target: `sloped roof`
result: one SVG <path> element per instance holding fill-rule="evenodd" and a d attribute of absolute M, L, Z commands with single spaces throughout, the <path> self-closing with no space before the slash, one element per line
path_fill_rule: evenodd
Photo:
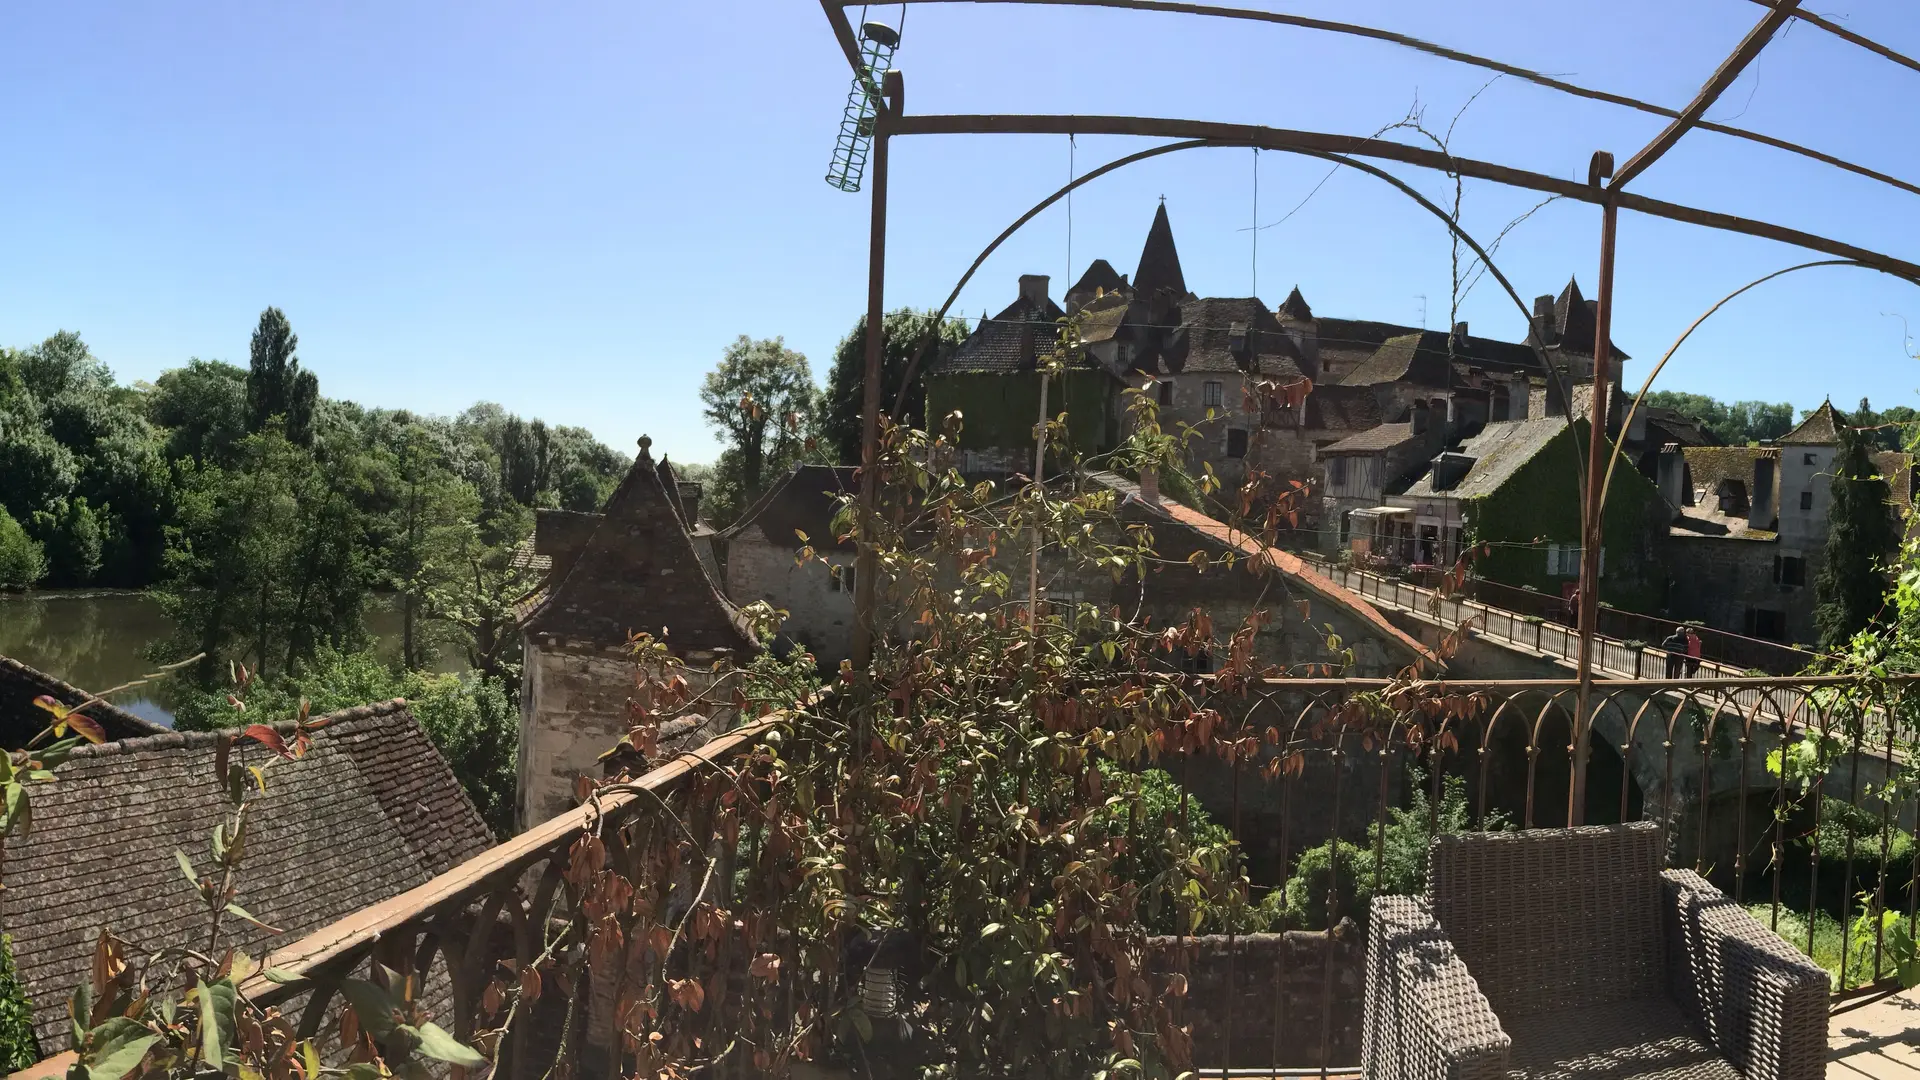
<path fill-rule="evenodd" d="M 991 319 L 983 320 L 963 344 L 934 367 L 939 372 L 1014 372 L 1035 370 L 1038 357 L 1052 354 L 1057 344 L 1058 320 L 1065 318 L 1065 312 L 1048 297 L 1044 305 L 1035 304 L 1023 295 Z"/>
<path fill-rule="evenodd" d="M 1276 317 L 1283 321 L 1309 321 L 1314 317 L 1310 308 L 1296 284 L 1275 313 Z"/>
<path fill-rule="evenodd" d="M 797 466 L 744 514 L 738 522 L 720 535 L 730 541 L 750 531 L 775 546 L 798 550 L 803 544 L 795 530 L 806 532 L 808 544 L 820 551 L 833 549 L 854 550 L 852 541 L 841 542 L 834 534 L 831 522 L 839 507 L 837 496 L 857 492 L 856 467 L 803 464 Z"/>
<path fill-rule="evenodd" d="M 1464 499 L 1487 495 L 1496 491 L 1562 433 L 1569 429 L 1566 417 L 1555 416 L 1487 423 L 1480 432 L 1464 442 L 1458 453 L 1474 459 L 1465 476 L 1448 489 L 1434 489 L 1432 469 L 1413 483 L 1404 494 L 1411 497 L 1446 497 Z"/>
<path fill-rule="evenodd" d="M 1879 473 L 1889 484 L 1891 501 L 1895 507 L 1904 510 L 1912 504 L 1914 479 L 1912 456 L 1902 451 L 1877 451 L 1871 453 L 1870 457 Z"/>
<path fill-rule="evenodd" d="M 1089 473 L 1089 479 L 1124 496 L 1126 508 L 1183 526 L 1214 543 L 1266 561 L 1267 565 L 1321 598 L 1344 608 L 1348 613 L 1366 624 L 1385 644 L 1416 664 L 1426 663 L 1432 671 L 1445 666 L 1437 655 L 1394 625 L 1374 605 L 1317 570 L 1293 553 L 1265 546 L 1246 532 L 1168 498 L 1149 505 L 1142 498 L 1138 484 L 1111 472 Z"/>
<path fill-rule="evenodd" d="M 1777 445 L 1835 446 L 1839 440 L 1838 430 L 1840 423 L 1828 399 L 1790 431 L 1775 441 Z"/>
<path fill-rule="evenodd" d="M 1176 299 L 1183 298 L 1188 292 L 1165 206 L 1163 202 L 1158 208 L 1149 230 L 1133 280 L 1133 288 L 1141 298 L 1151 298 L 1156 291 L 1163 288 L 1169 290 Z"/>
<path fill-rule="evenodd" d="M 1745 487 L 1750 486 L 1753 478 L 1753 462 L 1757 458 L 1779 459 L 1779 449 L 1762 447 L 1686 446 L 1681 449 L 1695 491 L 1706 491 L 1710 497 L 1717 489 L 1718 483 L 1723 480 L 1738 480 Z"/>
<path fill-rule="evenodd" d="M 1080 310 L 1078 327 L 1079 339 L 1083 344 L 1093 344 L 1110 340 L 1117 336 L 1126 322 L 1132 304 L 1126 295 L 1118 292 L 1110 292 L 1100 298 L 1088 301 Z"/>
<path fill-rule="evenodd" d="M 1257 298 L 1243 298 L 1210 298 L 1189 300 L 1179 307 L 1180 322 L 1166 356 L 1167 367 L 1177 373 L 1248 373 L 1279 378 L 1299 378 L 1307 365 L 1297 346 Z M 1238 323 L 1247 330 L 1246 362 L 1232 352 L 1232 327 Z"/>
<path fill-rule="evenodd" d="M 1413 433 L 1413 425 L 1409 423 L 1381 424 L 1363 431 L 1320 449 L 1321 455 L 1369 453 L 1385 451 L 1420 438 Z"/>
<path fill-rule="evenodd" d="M 633 466 L 608 501 L 600 518 L 579 554 L 522 624 L 523 631 L 601 648 L 621 647 L 635 631 L 653 633 L 678 650 L 746 649 L 755 643 L 738 610 L 725 599 L 697 554 L 643 438 Z"/>
<path fill-rule="evenodd" d="M 93 944 L 102 926 L 132 943 L 137 954 L 205 938 L 205 905 L 178 868 L 173 852 L 185 852 L 200 871 L 208 868 L 207 836 L 228 814 L 225 784 L 215 776 L 216 745 L 233 733 L 170 733 L 81 748 L 58 770 L 58 780 L 34 787 L 32 832 L 10 838 L 0 853 L 0 924 L 12 936 L 14 957 L 33 1008 L 34 1028 L 44 1049 L 65 1045 L 68 996 L 89 972 Z M 445 762 L 400 700 L 333 713 L 300 760 L 279 760 L 250 738 L 232 743 L 231 763 L 265 766 L 267 790 L 250 812 L 248 856 L 238 875 L 237 903 L 285 935 L 272 935 L 232 917 L 225 920 L 227 942 L 258 957 L 275 941 L 292 940 L 429 880 L 492 846 L 493 838 Z"/>
<path fill-rule="evenodd" d="M 38 696 L 50 696 L 69 708 L 91 700 L 91 694 L 12 659 L 0 655 L 0 749 L 21 749 L 42 732 L 53 719 L 50 713 L 33 703 Z M 168 728 L 137 716 L 103 701 L 88 707 L 84 713 L 99 722 L 110 741 L 166 733 Z"/>
<path fill-rule="evenodd" d="M 1382 344 L 1367 361 L 1340 378 L 1342 385 L 1358 387 L 1398 382 L 1410 382 L 1420 386 L 1442 389 L 1451 385 L 1452 373 L 1446 346 L 1448 336 L 1432 330 L 1393 337 Z"/>
<path fill-rule="evenodd" d="M 1082 275 L 1069 290 L 1068 295 L 1072 296 L 1083 295 L 1090 297 L 1097 292 L 1113 293 L 1126 287 L 1126 279 L 1115 270 L 1107 260 L 1101 258 L 1093 260 Z"/>
<path fill-rule="evenodd" d="M 1577 279 L 1570 277 L 1569 282 L 1556 299 L 1553 308 L 1553 341 L 1549 344 L 1581 354 L 1591 356 L 1597 341 L 1597 302 L 1584 299 L 1577 284 Z M 1616 363 L 1632 358 L 1613 343 L 1610 347 L 1610 356 Z"/>
<path fill-rule="evenodd" d="M 1310 429 L 1329 431 L 1362 431 L 1380 425 L 1382 417 L 1377 397 L 1370 387 L 1333 384 L 1313 386 L 1305 401 L 1305 426 Z"/>

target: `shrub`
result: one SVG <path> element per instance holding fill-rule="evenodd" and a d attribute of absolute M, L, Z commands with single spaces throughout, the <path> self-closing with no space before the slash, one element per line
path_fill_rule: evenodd
<path fill-rule="evenodd" d="M 28 1069 L 40 1059 L 32 1026 L 31 1005 L 19 980 L 11 954 L 11 938 L 0 934 L 0 1075 Z"/>
<path fill-rule="evenodd" d="M 1337 889 L 1335 909 L 1338 916 L 1361 922 L 1365 920 L 1374 891 L 1373 885 L 1374 873 L 1373 852 L 1344 841 L 1329 841 L 1304 852 L 1283 890 L 1286 925 L 1289 929 L 1323 930 L 1328 928 L 1327 901 L 1330 888 Z"/>
<path fill-rule="evenodd" d="M 4 508 L 0 508 L 0 587 L 27 587 L 39 581 L 46 573 L 46 565 L 42 546 L 27 534 L 18 522 L 8 514 Z"/>

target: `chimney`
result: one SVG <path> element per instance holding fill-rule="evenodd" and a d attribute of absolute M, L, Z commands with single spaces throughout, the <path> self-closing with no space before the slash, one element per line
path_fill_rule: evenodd
<path fill-rule="evenodd" d="M 1691 503 L 1690 494 L 1685 483 L 1686 465 L 1684 457 L 1677 443 L 1667 443 L 1660 449 L 1656 463 L 1657 485 L 1660 492 L 1670 505 L 1677 509 Z"/>
<path fill-rule="evenodd" d="M 1775 471 L 1776 465 L 1774 457 L 1762 455 L 1754 457 L 1752 483 L 1749 495 L 1749 529 L 1770 530 L 1774 527 L 1776 515 L 1774 503 Z"/>
<path fill-rule="evenodd" d="M 1048 288 L 1050 279 L 1049 275 L 1022 274 L 1019 279 L 1020 296 L 1035 307 L 1045 308 L 1048 302 Z"/>
<path fill-rule="evenodd" d="M 693 481 L 679 481 L 677 486 L 680 499 L 685 509 L 689 527 L 699 522 L 699 505 L 702 494 L 702 483 Z"/>
<path fill-rule="evenodd" d="M 1450 348 L 1456 353 L 1465 352 L 1468 336 L 1468 323 L 1464 321 L 1454 323 L 1450 337 Z"/>
<path fill-rule="evenodd" d="M 1558 343 L 1554 325 L 1555 298 L 1551 294 L 1535 297 L 1531 326 L 1533 334 L 1542 346 L 1552 346 Z"/>
<path fill-rule="evenodd" d="M 1158 505 L 1160 501 L 1160 496 L 1156 469 L 1149 467 L 1143 467 L 1140 471 L 1139 480 L 1140 498 L 1149 504 Z"/>
<path fill-rule="evenodd" d="M 1411 414 L 1411 433 L 1416 436 L 1426 435 L 1430 420 L 1428 406 L 1425 400 L 1413 402 Z"/>
<path fill-rule="evenodd" d="M 1521 420 L 1529 418 L 1531 399 L 1531 381 L 1526 374 L 1516 374 L 1511 377 L 1509 385 L 1509 406 L 1507 420 Z"/>

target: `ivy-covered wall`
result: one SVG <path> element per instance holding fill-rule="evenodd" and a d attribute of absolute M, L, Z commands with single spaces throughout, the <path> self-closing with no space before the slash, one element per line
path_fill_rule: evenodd
<path fill-rule="evenodd" d="M 12 959 L 10 938 L 0 934 L 0 1075 L 28 1069 L 40 1060 L 32 1026 L 31 1006 L 20 983 Z"/>
<path fill-rule="evenodd" d="M 1549 575 L 1548 544 L 1580 545 L 1581 534 L 1580 478 L 1584 476 L 1587 423 L 1580 421 L 1560 433 L 1495 492 L 1463 501 L 1462 514 L 1469 544 L 1491 543 L 1491 551 L 1474 559 L 1476 575 L 1513 586 L 1529 587 L 1556 597 L 1577 575 Z M 1657 558 L 1659 524 L 1655 510 L 1661 500 L 1655 485 L 1625 461 L 1614 473 L 1604 513 L 1603 538 L 1605 569 L 1600 582 L 1600 600 L 1625 610 L 1659 612 L 1665 600 L 1665 573 Z"/>
<path fill-rule="evenodd" d="M 946 415 L 958 409 L 965 423 L 959 443 L 964 450 L 1030 448 L 1039 411 L 1039 379 L 1034 372 L 1004 373 L 959 372 L 928 375 L 926 382 L 929 426 L 937 426 Z M 1118 383 L 1103 371 L 1070 370 L 1055 378 L 1049 386 L 1047 408 L 1050 416 L 1068 412 L 1068 436 L 1080 454 L 1110 451 L 1119 441 Z"/>

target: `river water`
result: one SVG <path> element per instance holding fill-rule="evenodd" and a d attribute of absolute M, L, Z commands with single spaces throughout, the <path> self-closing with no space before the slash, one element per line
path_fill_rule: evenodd
<path fill-rule="evenodd" d="M 135 680 L 154 669 L 143 653 L 148 645 L 171 635 L 172 627 L 155 600 L 140 592 L 100 590 L 76 591 L 55 590 L 29 593 L 0 593 L 0 653 L 88 691 L 99 691 Z M 384 598 L 377 598 L 368 605 L 367 621 L 379 654 L 391 661 L 398 658 L 401 623 L 399 611 Z M 115 703 L 140 716 L 170 725 L 172 718 L 166 680 L 160 680 L 115 696 Z"/>

